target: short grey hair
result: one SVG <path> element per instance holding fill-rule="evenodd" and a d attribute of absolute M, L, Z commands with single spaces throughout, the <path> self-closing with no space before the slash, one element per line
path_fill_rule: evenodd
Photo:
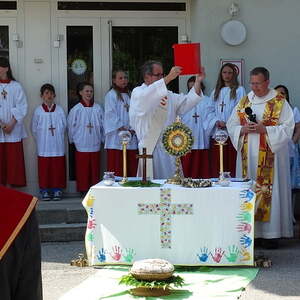
<path fill-rule="evenodd" d="M 143 79 L 147 74 L 151 75 L 153 70 L 153 65 L 158 65 L 162 67 L 163 67 L 161 62 L 153 60 L 148 60 L 150 61 L 147 61 L 142 65 L 141 70 L 141 75 Z"/>
<path fill-rule="evenodd" d="M 253 69 L 252 69 L 250 73 L 250 76 L 262 74 L 263 75 L 265 80 L 269 80 L 270 76 L 269 72 L 266 68 L 262 67 L 257 67 Z"/>

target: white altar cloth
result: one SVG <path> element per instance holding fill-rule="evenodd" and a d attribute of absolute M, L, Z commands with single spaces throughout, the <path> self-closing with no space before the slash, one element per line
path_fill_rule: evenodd
<path fill-rule="evenodd" d="M 114 264 L 131 264 L 137 260 L 152 258 L 162 258 L 179 265 L 209 265 L 214 266 L 253 265 L 254 223 L 254 212 L 255 194 L 245 187 L 243 183 L 234 182 L 228 187 L 215 186 L 208 188 L 185 188 L 168 184 L 159 187 L 143 188 L 123 187 L 116 183 L 110 187 L 104 186 L 102 182 L 90 188 L 90 190 L 82 202 L 88 214 L 87 228 L 85 240 L 88 259 L 90 265 Z"/>

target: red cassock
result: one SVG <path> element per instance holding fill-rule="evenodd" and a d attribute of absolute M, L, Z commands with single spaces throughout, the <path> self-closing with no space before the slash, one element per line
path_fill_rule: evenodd
<path fill-rule="evenodd" d="M 40 188 L 44 189 L 53 188 L 57 188 L 64 189 L 66 186 L 66 161 L 65 156 L 57 157 L 44 157 L 38 156 L 38 164 L 39 184 Z"/>
<path fill-rule="evenodd" d="M 122 150 L 112 149 L 107 149 L 107 171 L 110 171 L 115 172 L 116 177 L 117 176 L 123 176 L 123 152 Z M 138 154 L 138 150 L 127 150 L 127 176 L 130 177 L 137 177 L 138 160 L 136 157 Z"/>
<path fill-rule="evenodd" d="M 24 159 L 23 146 L 22 141 L 18 142 L 8 142 L 0 143 L 0 184 L 5 185 L 9 184 L 15 186 L 26 186 L 25 164 Z"/>
<path fill-rule="evenodd" d="M 186 156 L 181 157 L 182 166 L 184 175 L 185 177 L 198 178 L 208 178 L 210 177 L 209 166 L 209 150 L 207 149 L 202 149 L 198 150 L 193 150 L 185 155 Z"/>
<path fill-rule="evenodd" d="M 81 192 L 84 192 L 88 190 L 93 185 L 97 184 L 100 180 L 100 151 L 96 152 L 83 152 L 75 151 L 76 167 L 76 178 L 77 190 Z"/>
<path fill-rule="evenodd" d="M 230 138 L 228 138 L 227 142 L 226 140 L 226 145 L 223 146 L 223 155 L 224 171 L 229 171 L 231 177 L 235 177 L 236 169 L 236 163 L 237 153 L 231 142 Z M 215 178 L 219 177 L 220 167 L 220 160 L 219 147 L 216 143 L 214 139 L 211 139 L 209 160 L 210 170 L 210 177 Z"/>

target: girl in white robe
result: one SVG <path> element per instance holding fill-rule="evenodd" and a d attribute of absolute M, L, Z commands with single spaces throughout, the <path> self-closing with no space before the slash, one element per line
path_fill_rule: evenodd
<path fill-rule="evenodd" d="M 9 62 L 6 58 L 0 56 L 0 184 L 4 185 L 25 186 L 26 184 L 25 165 L 22 140 L 27 137 L 24 125 L 23 120 L 27 113 L 27 101 L 26 96 L 22 87 L 13 77 Z"/>
<path fill-rule="evenodd" d="M 42 200 L 60 200 L 62 196 L 62 191 L 66 186 L 66 174 L 65 151 L 65 146 L 64 139 L 66 127 L 66 117 L 63 108 L 55 103 L 54 104 L 55 94 L 55 88 L 50 84 L 44 84 L 40 90 L 43 103 L 35 109 L 32 120 L 32 132 L 37 144 L 38 164 L 39 185 L 42 198 Z"/>
<path fill-rule="evenodd" d="M 215 108 L 211 101 L 209 97 L 204 95 L 204 97 L 200 103 L 199 103 L 193 108 L 188 112 L 182 116 L 182 122 L 186 125 L 191 129 L 194 140 L 191 152 L 187 153 L 185 156 L 181 157 L 183 172 L 185 177 L 198 178 L 210 178 L 209 165 L 209 158 L 210 138 L 213 127 L 214 128 L 216 120 L 215 119 Z M 195 75 L 189 78 L 187 83 L 188 91 L 191 89 L 195 81 Z M 201 89 L 204 94 L 205 86 L 201 81 Z"/>
<path fill-rule="evenodd" d="M 76 150 L 75 154 L 76 168 L 76 178 L 77 190 L 83 193 L 87 192 L 90 187 L 100 181 L 100 151 L 101 143 L 104 141 L 103 122 L 104 115 L 102 107 L 98 104 L 94 103 L 93 96 L 93 86 L 87 82 L 78 83 L 77 92 L 80 102 L 71 109 L 68 116 L 68 134 L 70 143 L 74 143 Z"/>
<path fill-rule="evenodd" d="M 130 130 L 132 137 L 127 146 L 127 176 L 136 176 L 138 164 L 137 154 L 138 154 L 137 138 L 134 131 L 131 128 L 129 124 L 129 117 L 130 97 L 128 87 L 128 79 L 124 71 L 113 71 L 112 82 L 113 82 L 112 87 L 106 95 L 105 98 L 105 113 L 104 118 L 105 140 L 105 148 L 107 151 L 107 170 L 112 171 L 118 176 L 123 176 L 123 160 L 122 145 L 120 141 L 119 133 L 123 130 Z"/>
<path fill-rule="evenodd" d="M 210 156 L 211 177 L 219 177 L 219 148 L 214 140 L 216 129 L 226 129 L 226 123 L 235 107 L 239 101 L 245 94 L 245 88 L 239 85 L 238 78 L 237 67 L 230 63 L 226 63 L 221 67 L 215 89 L 211 92 L 211 100 L 215 107 L 215 116 L 216 122 L 212 134 Z M 232 177 L 235 177 L 236 159 L 236 152 L 229 138 L 223 148 L 224 162 L 224 171 L 229 171 Z"/>

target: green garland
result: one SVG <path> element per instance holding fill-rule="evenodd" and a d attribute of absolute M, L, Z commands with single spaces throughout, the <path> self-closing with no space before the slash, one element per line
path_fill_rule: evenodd
<path fill-rule="evenodd" d="M 139 180 L 136 180 L 132 181 L 126 181 L 128 182 L 121 184 L 123 183 L 119 183 L 121 186 L 126 187 L 160 187 L 161 185 L 161 184 L 150 182 L 152 181 L 146 181 L 148 182 L 144 183 L 143 182 Z"/>
<path fill-rule="evenodd" d="M 138 288 L 155 288 L 172 289 L 172 285 L 174 287 L 182 287 L 184 284 L 184 280 L 182 277 L 178 276 L 173 276 L 165 280 L 161 280 L 161 281 L 156 280 L 152 281 L 138 280 L 131 275 L 132 274 L 128 274 L 121 277 L 119 284 L 124 284 L 130 286 L 132 286 Z"/>
<path fill-rule="evenodd" d="M 179 157 L 184 155 L 190 151 L 194 142 L 194 138 L 193 138 L 191 129 L 184 124 L 177 121 L 167 127 L 163 133 L 162 142 L 165 149 L 169 154 L 175 156 L 179 156 Z M 184 137 L 184 142 L 180 145 L 176 146 L 172 144 L 173 140 L 173 137 L 177 135 L 175 134 L 182 136 L 180 137 Z"/>

